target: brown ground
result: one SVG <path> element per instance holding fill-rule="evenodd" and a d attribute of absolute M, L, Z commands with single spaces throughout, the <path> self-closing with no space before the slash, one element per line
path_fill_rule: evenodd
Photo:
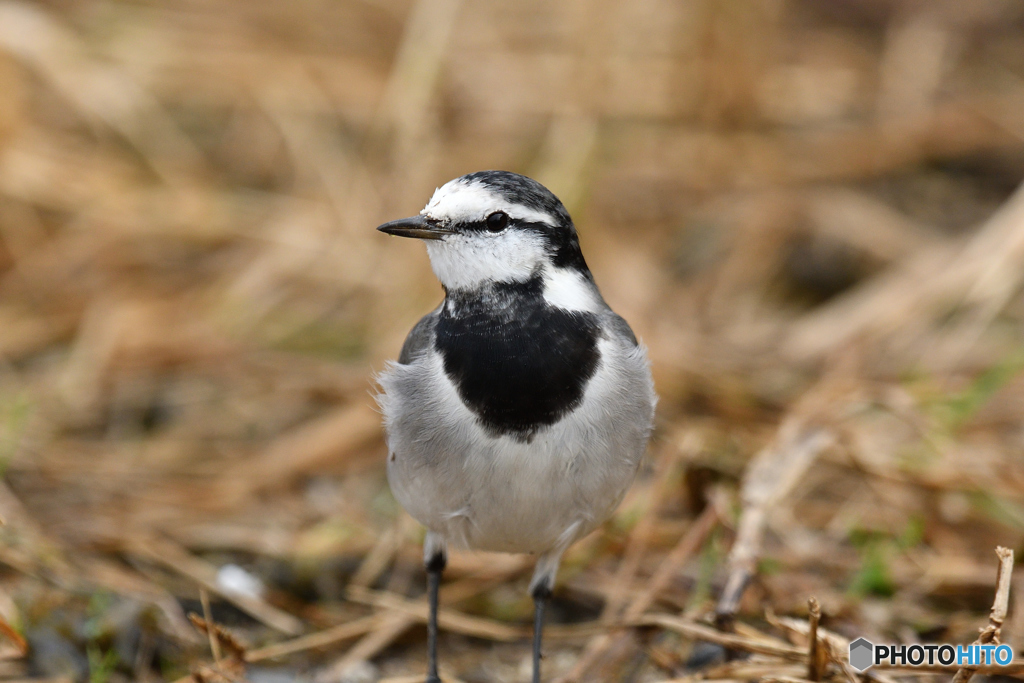
<path fill-rule="evenodd" d="M 396 355 L 406 330 L 441 297 L 421 245 L 374 232 L 377 222 L 415 213 L 438 184 L 473 169 L 505 168 L 533 175 L 561 196 L 575 216 L 588 260 L 605 296 L 649 345 L 661 403 L 648 463 L 615 517 L 568 553 L 552 613 L 545 672 L 549 681 L 852 680 L 843 639 L 970 643 L 985 623 L 996 586 L 996 545 L 1020 549 L 1024 534 L 1024 158 L 1024 4 L 1013 0 L 685 0 L 466 2 L 446 0 L 6 2 L 0 4 L 0 513 L 0 676 L 105 681 L 176 679 L 197 670 L 205 680 L 415 681 L 425 668 L 420 531 L 388 494 L 371 375 Z M 471 682 L 527 680 L 530 559 L 460 553 L 446 576 L 441 657 L 446 680 Z M 214 619 L 244 643 L 222 634 L 216 651 L 185 615 L 204 612 L 202 594 Z M 1014 590 L 1002 640 L 1024 644 L 1024 589 Z M 808 666 L 808 599 L 822 608 L 818 663 Z M 231 572 L 263 582 L 260 596 L 231 594 Z M 874 671 L 877 683 L 935 675 Z"/>

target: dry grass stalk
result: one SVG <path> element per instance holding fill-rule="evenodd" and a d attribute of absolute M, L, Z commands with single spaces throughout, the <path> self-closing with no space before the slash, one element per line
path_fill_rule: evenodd
<path fill-rule="evenodd" d="M 189 615 L 190 621 L 201 631 L 205 631 L 208 637 L 210 648 L 213 658 L 215 664 L 221 660 L 220 639 L 215 628 L 211 628 L 206 625 L 215 625 L 212 618 L 208 593 L 205 589 L 200 589 L 200 598 L 203 611 L 203 622 L 198 622 L 193 615 Z"/>
<path fill-rule="evenodd" d="M 777 671 L 781 665 L 777 660 L 798 663 L 806 672 L 810 662 L 808 648 L 786 644 L 763 633 L 756 637 L 742 636 L 717 630 L 708 626 L 669 615 L 647 614 L 636 620 L 633 625 L 644 626 L 657 626 L 692 639 L 719 644 L 727 649 L 767 656 L 773 659 L 761 662 L 756 665 Z M 842 665 L 840 671 L 848 680 L 855 681 L 857 677 L 844 660 L 845 654 L 834 649 L 835 644 L 844 641 L 841 637 L 823 633 L 827 637 L 819 640 L 827 652 L 828 660 Z M 883 671 L 900 672 L 955 673 L 960 669 L 956 666 L 926 665 L 914 668 L 882 664 L 874 668 Z M 974 668 L 974 672 L 1005 675 L 1015 677 L 1024 677 L 1024 664 L 1007 666 L 984 665 Z M 723 670 L 748 666 L 744 661 L 723 664 L 688 680 L 703 680 L 705 674 L 721 679 Z M 802 631 L 805 636 L 809 631 L 809 624 L 805 620 Z M 790 620 L 795 626 L 797 620 Z M 790 678 L 801 678 L 795 675 Z"/>
<path fill-rule="evenodd" d="M 961 669 L 956 664 L 945 666 L 940 664 L 932 665 L 925 664 L 916 667 L 894 666 L 883 664 L 872 668 L 894 675 L 931 674 L 939 674 L 954 675 Z M 1004 676 L 1024 680 L 1024 664 L 1012 664 L 1007 666 L 991 665 L 985 665 L 973 667 L 973 674 L 979 674 L 993 676 Z"/>
<path fill-rule="evenodd" d="M 159 563 L 195 581 L 202 587 L 232 603 L 244 611 L 268 626 L 289 635 L 297 635 L 306 629 L 301 621 L 256 596 L 223 589 L 216 581 L 217 571 L 216 567 L 193 555 L 172 541 L 166 540 L 144 540 L 138 539 L 131 543 L 129 551 L 145 559 Z"/>
<path fill-rule="evenodd" d="M 514 642 L 526 637 L 529 631 L 523 628 L 512 626 L 495 621 L 466 615 L 450 609 L 441 608 L 438 614 L 438 624 L 440 629 L 495 641 Z M 428 610 L 425 600 L 413 601 L 386 592 L 352 588 L 348 593 L 349 600 L 370 605 L 409 617 L 416 623 L 426 623 Z"/>
<path fill-rule="evenodd" d="M 760 556 L 763 536 L 771 508 L 792 491 L 819 453 L 834 442 L 834 437 L 828 429 L 815 421 L 792 417 L 783 423 L 773 444 L 756 455 L 745 473 L 741 494 L 742 509 L 735 540 L 727 561 L 728 578 L 716 608 L 716 618 L 721 625 L 728 628 L 737 610 L 744 590 L 755 573 L 757 560 Z"/>
<path fill-rule="evenodd" d="M 411 675 L 409 676 L 402 676 L 383 678 L 377 683 L 422 683 L 424 679 L 422 675 Z M 462 683 L 461 679 L 452 675 L 441 667 L 439 673 L 442 683 Z"/>
<path fill-rule="evenodd" d="M 220 653 L 222 646 L 227 655 L 226 660 L 238 663 L 246 661 L 247 657 L 247 646 L 239 640 L 237 636 L 226 628 L 207 618 L 200 617 L 194 613 L 190 613 L 189 618 L 191 622 L 199 631 L 208 635 L 211 640 L 211 648 L 214 654 L 214 662 L 217 666 L 223 661 Z"/>
<path fill-rule="evenodd" d="M 246 683 L 244 670 L 231 660 L 228 660 L 217 665 L 209 666 L 202 665 L 197 667 L 190 676 L 179 680 L 177 683 L 183 683 L 190 680 L 194 683 Z"/>
<path fill-rule="evenodd" d="M 100 557 L 89 557 L 79 562 L 83 577 L 90 584 L 123 595 L 129 596 L 145 604 L 152 604 L 158 609 L 165 619 L 170 632 L 179 642 L 196 643 L 200 640 L 180 604 L 168 591 L 157 583 L 111 559 Z"/>
<path fill-rule="evenodd" d="M 226 493 L 240 500 L 257 492 L 286 486 L 296 478 L 311 473 L 329 463 L 334 465 L 359 448 L 378 438 L 380 433 L 380 414 L 370 406 L 367 400 L 347 405 L 319 419 L 308 423 L 293 431 L 280 436 L 254 461 L 246 476 L 224 482 L 228 489 Z"/>
<path fill-rule="evenodd" d="M 690 680 L 719 679 L 757 680 L 764 676 L 777 675 L 800 677 L 800 672 L 804 669 L 803 665 L 788 663 L 783 663 L 771 658 L 758 658 L 756 655 L 745 660 L 736 660 L 713 666 L 689 676 Z"/>
<path fill-rule="evenodd" d="M 816 598 L 812 597 L 808 599 L 808 638 L 809 642 L 808 663 L 808 673 L 807 678 L 815 682 L 820 681 L 825 663 L 824 652 L 819 646 L 818 633 L 818 628 L 821 616 L 820 606 Z"/>
<path fill-rule="evenodd" d="M 804 620 L 787 617 L 779 617 L 769 610 L 766 614 L 766 619 L 770 625 L 787 633 L 795 640 L 800 642 L 807 641 L 809 646 L 808 671 L 817 664 L 817 672 L 826 673 L 829 665 L 833 663 L 841 676 L 849 683 L 859 683 L 861 675 L 849 665 L 848 658 L 849 640 L 819 625 L 815 629 L 815 639 L 811 640 L 811 627 L 813 619 Z M 869 674 L 880 683 L 896 683 L 888 677 L 873 668 Z M 738 623 L 737 630 L 743 632 L 744 626 Z M 817 656 L 812 652 L 817 643 Z"/>
<path fill-rule="evenodd" d="M 999 559 L 999 563 L 996 583 L 997 585 L 995 596 L 989 618 L 989 622 L 981 631 L 974 644 L 1000 644 L 1000 633 L 1008 613 L 1014 561 L 1014 554 L 1012 550 L 1004 547 L 996 547 L 996 553 Z M 954 676 L 953 683 L 969 683 L 976 670 L 966 666 L 959 669 Z"/>
<path fill-rule="evenodd" d="M 405 531 L 411 526 L 412 519 L 406 515 L 402 515 L 391 528 L 381 535 L 377 542 L 365 556 L 358 569 L 349 582 L 349 586 L 369 588 L 393 560 L 402 543 Z"/>
<path fill-rule="evenodd" d="M 653 514 L 647 514 L 642 517 L 629 536 L 623 557 L 616 570 L 615 578 L 606 596 L 601 616 L 604 621 L 611 622 L 618 616 L 649 544 L 651 533 L 657 516 Z M 656 461 L 652 490 L 649 495 L 645 497 L 650 510 L 656 511 L 670 493 L 668 471 L 675 461 L 671 449 L 663 449 Z"/>
<path fill-rule="evenodd" d="M 28 643 L 23 636 L 8 623 L 7 620 L 0 616 L 0 633 L 14 644 L 17 657 L 23 657 L 27 655 L 29 651 L 29 647 Z"/>
<path fill-rule="evenodd" d="M 49 576 L 69 587 L 76 584 L 76 572 L 65 555 L 65 551 L 61 543 L 48 535 L 29 512 L 6 482 L 0 481 L 0 512 L 7 521 L 4 527 L 10 538 L 18 539 L 17 543 L 0 543 L 0 557 L 5 563 L 31 575 Z"/>
<path fill-rule="evenodd" d="M 718 521 L 717 509 L 710 503 L 701 515 L 680 539 L 674 548 L 663 560 L 645 587 L 626 608 L 622 620 L 628 623 L 638 618 L 652 606 L 657 598 L 666 588 L 682 567 L 700 548 Z M 631 638 L 632 634 L 610 631 L 599 635 L 592 640 L 569 672 L 558 679 L 562 682 L 587 680 L 605 653 L 624 647 L 624 640 Z M 606 621 L 602 614 L 602 621 Z"/>
<path fill-rule="evenodd" d="M 351 667 L 361 661 L 368 660 L 387 647 L 414 624 L 427 622 L 428 610 L 425 601 L 410 601 L 400 596 L 381 591 L 373 591 L 356 586 L 350 586 L 347 592 L 348 599 L 383 610 L 366 630 L 364 636 L 321 674 L 321 679 L 327 681 L 334 680 L 342 675 Z M 508 642 L 521 640 L 527 636 L 529 631 L 490 620 L 461 614 L 449 608 L 442 608 L 437 615 L 440 629 L 486 639 Z M 450 603 L 473 596 L 496 581 L 505 578 L 501 572 L 486 581 L 464 579 L 442 587 L 442 603 Z M 519 563 L 508 563 L 506 570 L 517 571 L 521 568 Z M 311 638 L 302 643 L 304 649 L 312 642 L 318 642 Z M 560 635 L 555 627 L 551 637 L 556 638 Z"/>
<path fill-rule="evenodd" d="M 384 614 L 378 613 L 293 639 L 246 652 L 245 661 L 250 663 L 271 659 L 281 658 L 294 653 L 317 648 L 324 648 L 349 639 L 361 636 L 377 629 L 385 618 Z"/>
<path fill-rule="evenodd" d="M 982 225 L 970 239 L 962 242 L 944 242 L 932 248 L 911 253 L 905 260 L 794 324 L 787 333 L 787 351 L 802 358 L 821 357 L 855 338 L 871 337 L 876 341 L 896 334 L 905 335 L 914 328 L 945 314 L 953 304 L 973 305 L 976 312 L 966 324 L 974 339 L 1004 307 L 1019 287 L 1024 256 L 1024 188 L 1019 188 L 1000 210 Z"/>
<path fill-rule="evenodd" d="M 87 117 L 111 127 L 134 145 L 152 167 L 168 181 L 180 179 L 182 166 L 201 167 L 202 155 L 151 95 L 138 87 L 136 83 L 118 68 L 96 62 L 88 57 L 88 51 L 75 34 L 49 13 L 26 4 L 8 3 L 0 7 L 0 43 L 5 49 L 17 54 L 47 79 Z"/>
<path fill-rule="evenodd" d="M 719 522 L 719 511 L 715 504 L 709 503 L 685 534 L 662 561 L 642 590 L 627 607 L 622 618 L 627 621 L 637 618 L 653 606 L 661 593 L 665 591 L 684 566 L 699 550 Z"/>
<path fill-rule="evenodd" d="M 410 615 L 399 612 L 392 612 L 385 615 L 375 628 L 358 641 L 341 657 L 320 672 L 316 679 L 318 683 L 330 683 L 342 679 L 353 666 L 361 662 L 370 660 L 416 623 L 417 619 Z"/>
<path fill-rule="evenodd" d="M 692 639 L 718 644 L 728 649 L 765 655 L 771 655 L 789 661 L 807 663 L 807 649 L 793 646 L 766 635 L 756 639 L 721 631 L 706 625 L 671 615 L 663 614 L 646 614 L 636 619 L 633 624 L 641 626 L 657 626 Z"/>
<path fill-rule="evenodd" d="M 810 589 L 851 634 L 866 622 L 849 584 L 875 560 L 894 629 L 920 618 L 961 636 L 961 618 L 920 598 L 954 592 L 973 609 L 988 609 L 982 558 L 992 545 L 1020 546 L 1019 428 L 1024 392 L 1018 376 L 988 384 L 1020 345 L 1024 240 L 1020 190 L 1024 89 L 1019 66 L 1021 9 L 1013 3 L 814 2 L 690 3 L 531 3 L 521 7 L 447 0 L 312 3 L 114 3 L 97 12 L 86 3 L 0 3 L 0 504 L 4 587 L 20 606 L 42 592 L 68 598 L 61 610 L 24 608 L 21 616 L 79 610 L 83 591 L 114 592 L 128 602 L 157 605 L 164 616 L 150 638 L 203 647 L 159 571 L 142 577 L 155 562 L 215 593 L 213 567 L 194 555 L 202 550 L 256 559 L 254 567 L 361 566 L 353 584 L 368 587 L 391 565 L 405 568 L 419 554 L 395 528 L 383 475 L 379 421 L 367 395 L 371 372 L 396 353 L 407 327 L 441 295 L 419 245 L 384 241 L 372 229 L 379 219 L 414 212 L 437 184 L 471 168 L 506 167 L 541 176 L 570 206 L 597 282 L 651 349 L 662 408 L 659 434 L 699 429 L 704 445 L 679 460 L 687 478 L 704 470 L 723 491 L 742 477 L 744 511 L 727 577 L 733 610 L 760 557 L 779 560 L 785 571 L 763 576 L 764 600 L 782 614 L 800 613 Z M 606 625 L 551 626 L 551 647 L 593 663 L 586 680 L 617 680 L 626 662 L 639 663 L 638 681 L 658 677 L 636 653 L 646 634 L 627 619 L 657 603 L 688 604 L 674 577 L 705 576 L 685 543 L 688 496 L 666 481 L 640 481 L 635 492 L 656 492 L 658 502 L 623 535 L 610 526 L 572 551 L 590 561 L 565 598 L 607 599 Z M 422 620 L 422 604 L 395 594 L 366 594 L 372 615 L 246 654 L 254 662 L 358 638 L 349 660 L 386 655 L 388 667 L 423 650 L 396 637 Z M 810 681 L 817 641 L 822 681 L 860 680 L 841 659 L 845 641 L 818 624 L 782 620 L 801 656 L 767 655 L 705 669 L 682 679 Z M 505 605 L 504 583 L 526 571 L 530 561 L 453 558 L 446 598 L 481 595 Z M 484 667 L 527 631 L 448 600 L 444 625 L 501 641 L 458 660 L 461 668 Z M 803 401 L 838 356 L 861 353 L 846 396 Z M 309 625 L 266 602 L 231 597 L 264 627 L 295 634 Z M 815 423 L 850 447 L 841 459 L 808 456 Z M 945 421 L 946 400 L 979 388 L 993 399 Z M 773 447 L 806 487 L 755 471 Z M 737 647 L 777 647 L 779 640 L 736 622 Z M 320 593 L 300 608 L 303 578 L 279 587 L 304 614 L 318 614 Z M 657 665 L 675 671 L 688 655 L 666 636 Z M 156 559 L 131 544 L 167 535 L 179 542 Z M 878 397 L 902 393 L 909 436 Z M 687 641 L 721 635 L 685 618 Z M 780 505 L 754 495 L 757 484 L 786 493 Z M 929 533 L 915 543 L 903 522 L 921 519 Z M 30 415 L 24 426 L 9 407 L 23 399 Z M 122 565 L 121 552 L 144 560 L 136 571 Z M 287 667 L 333 656 L 310 652 Z"/>

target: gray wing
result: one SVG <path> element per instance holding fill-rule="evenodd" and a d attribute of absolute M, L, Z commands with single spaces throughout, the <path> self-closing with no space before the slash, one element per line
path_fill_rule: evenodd
<path fill-rule="evenodd" d="M 610 306 L 605 302 L 598 289 L 595 283 L 591 280 L 590 284 L 600 303 L 602 310 L 599 314 L 604 334 L 612 338 L 620 340 L 635 348 L 639 346 L 638 341 L 633 331 L 627 321 L 612 310 Z"/>
<path fill-rule="evenodd" d="M 435 329 L 440 307 L 422 318 L 412 329 L 406 338 L 399 355 L 398 364 L 409 365 L 414 359 L 433 346 Z"/>
<path fill-rule="evenodd" d="M 636 337 L 626 320 L 609 309 L 608 313 L 605 319 L 606 329 L 611 336 L 616 337 L 628 342 L 634 347 L 638 346 L 638 342 Z"/>

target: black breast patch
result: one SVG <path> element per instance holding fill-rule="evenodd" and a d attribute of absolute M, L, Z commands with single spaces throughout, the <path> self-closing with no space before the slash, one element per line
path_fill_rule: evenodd
<path fill-rule="evenodd" d="M 506 435 L 527 443 L 540 428 L 553 424 L 579 405 L 586 386 L 599 364 L 598 339 L 601 331 L 593 314 L 567 311 L 547 305 L 543 298 L 542 284 L 539 277 L 528 282 L 496 285 L 481 293 L 452 293 L 441 309 L 436 328 L 435 345 L 443 358 L 445 372 L 454 383 L 463 402 L 475 413 L 486 430 L 493 435 Z"/>

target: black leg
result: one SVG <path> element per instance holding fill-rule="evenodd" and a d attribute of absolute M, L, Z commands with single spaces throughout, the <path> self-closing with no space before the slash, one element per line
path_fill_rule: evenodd
<path fill-rule="evenodd" d="M 429 607 L 428 630 L 428 670 L 426 683 L 441 683 L 437 667 L 437 640 L 438 632 L 437 619 L 439 587 L 442 573 L 446 565 L 446 556 L 442 553 L 437 553 L 426 562 L 428 578 L 428 597 Z"/>
<path fill-rule="evenodd" d="M 540 683 L 540 668 L 543 626 L 545 609 L 552 593 L 551 587 L 545 582 L 542 582 L 533 589 L 533 595 L 535 606 L 534 638 L 533 645 L 533 683 Z"/>

